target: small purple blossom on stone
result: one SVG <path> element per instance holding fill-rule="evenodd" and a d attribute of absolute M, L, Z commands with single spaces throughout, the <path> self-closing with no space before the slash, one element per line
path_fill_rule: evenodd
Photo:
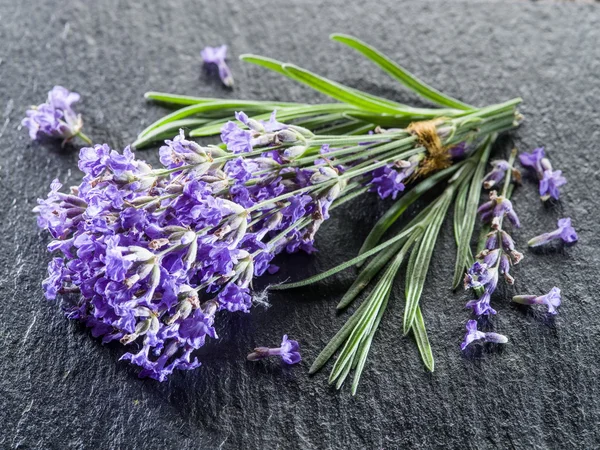
<path fill-rule="evenodd" d="M 88 138 L 81 134 L 81 130 L 83 123 L 80 115 L 76 114 L 72 107 L 80 98 L 79 94 L 72 92 L 61 86 L 55 86 L 48 94 L 47 102 L 33 107 L 26 112 L 26 117 L 22 120 L 21 124 L 29 129 L 30 138 L 34 140 L 44 136 L 64 139 L 65 142 L 79 134 L 86 142 L 90 143 Z"/>
<path fill-rule="evenodd" d="M 560 187 L 567 183 L 566 177 L 562 176 L 562 171 L 558 170 L 554 171 L 550 169 L 544 171 L 541 179 L 539 183 L 539 193 L 543 201 L 547 201 L 550 197 L 558 201 L 560 192 L 559 191 L 559 187 Z"/>
<path fill-rule="evenodd" d="M 247 356 L 247 359 L 251 361 L 255 361 L 266 358 L 270 356 L 280 356 L 285 364 L 295 364 L 301 361 L 300 349 L 297 341 L 289 339 L 287 335 L 284 335 L 280 347 L 278 348 L 259 347 L 254 349 L 254 351 Z"/>
<path fill-rule="evenodd" d="M 531 153 L 522 153 L 518 156 L 521 163 L 524 167 L 529 169 L 536 173 L 540 173 L 544 171 L 543 170 L 541 162 L 544 157 L 545 159 L 545 151 L 543 147 L 534 149 Z"/>
<path fill-rule="evenodd" d="M 205 64 L 213 64 L 217 66 L 220 79 L 225 86 L 232 87 L 234 83 L 233 77 L 230 69 L 225 61 L 227 56 L 227 45 L 222 45 L 218 47 L 206 47 L 201 51 L 201 55 Z"/>
<path fill-rule="evenodd" d="M 541 296 L 529 295 L 520 295 L 514 296 L 512 300 L 517 303 L 528 305 L 546 305 L 548 309 L 548 314 L 555 315 L 558 313 L 557 309 L 561 303 L 561 290 L 557 287 L 553 287 L 549 293 Z"/>
<path fill-rule="evenodd" d="M 467 332 L 465 335 L 464 341 L 461 344 L 461 349 L 464 350 L 474 341 L 483 340 L 486 342 L 491 342 L 495 343 L 504 344 L 508 342 L 508 338 L 504 335 L 492 332 L 482 332 L 477 329 L 477 322 L 474 320 L 469 320 L 466 325 Z"/>
<path fill-rule="evenodd" d="M 521 164 L 535 174 L 539 181 L 539 193 L 542 200 L 546 201 L 551 198 L 559 200 L 559 187 L 563 186 L 567 181 L 560 170 L 554 171 L 550 162 L 545 156 L 544 147 L 533 149 L 533 153 L 523 153 L 519 156 Z"/>
<path fill-rule="evenodd" d="M 557 226 L 558 228 L 552 232 L 544 233 L 531 239 L 527 244 L 531 247 L 535 247 L 547 244 L 553 240 L 559 239 L 568 244 L 577 242 L 578 236 L 571 223 L 571 218 L 562 218 L 558 220 Z"/>
<path fill-rule="evenodd" d="M 493 169 L 483 178 L 483 185 L 485 189 L 490 189 L 500 183 L 504 178 L 507 170 L 511 168 L 509 163 L 504 160 L 497 160 L 491 162 Z"/>

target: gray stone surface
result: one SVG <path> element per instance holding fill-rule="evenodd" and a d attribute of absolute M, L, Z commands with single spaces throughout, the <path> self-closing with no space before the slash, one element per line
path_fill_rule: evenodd
<path fill-rule="evenodd" d="M 167 0 L 161 2 L 0 0 L 0 192 L 0 448 L 64 449 L 69 448 L 220 448 L 224 449 L 437 448 L 596 448 L 600 445 L 598 292 L 600 288 L 597 227 L 599 187 L 600 11 L 594 5 L 487 2 L 308 1 L 262 2 Z M 512 339 L 503 351 L 464 358 L 458 347 L 468 315 L 463 306 L 467 296 L 449 292 L 454 253 L 450 222 L 445 226 L 421 302 L 436 360 L 435 374 L 425 373 L 412 340 L 401 337 L 402 279 L 376 337 L 357 397 L 327 387 L 325 371 L 309 378 L 307 367 L 345 318 L 336 315 L 335 304 L 354 276 L 352 270 L 315 287 L 271 295 L 272 307 L 230 317 L 219 324 L 219 342 L 202 351 L 203 368 L 175 375 L 165 384 L 137 378 L 134 369 L 117 360 L 122 351 L 118 346 L 102 346 L 82 327 L 66 320 L 56 306 L 44 300 L 39 283 L 45 276 L 47 236 L 37 230 L 31 209 L 55 176 L 68 184 L 78 182 L 77 150 L 50 143 L 32 143 L 18 124 L 28 105 L 40 103 L 51 86 L 59 83 L 83 94 L 79 109 L 94 140 L 122 148 L 165 110 L 142 100 L 145 90 L 161 90 L 194 95 L 318 102 L 320 96 L 264 70 L 232 60 L 237 86 L 231 93 L 200 73 L 199 50 L 206 45 L 228 43 L 233 56 L 249 51 L 293 62 L 359 88 L 409 103 L 416 100 L 373 66 L 327 38 L 332 31 L 352 33 L 377 46 L 434 85 L 470 103 L 482 105 L 522 95 L 525 123 L 497 149 L 502 153 L 513 143 L 525 151 L 542 144 L 569 180 L 560 204 L 541 206 L 531 181 L 515 192 L 514 203 L 524 226 L 513 234 L 521 248 L 529 237 L 552 228 L 558 217 L 572 216 L 582 241 L 570 249 L 525 251 L 525 260 L 516 270 L 515 292 L 541 293 L 556 285 L 564 291 L 564 306 L 554 322 L 507 302 L 511 292 L 501 289 L 495 299 L 497 329 Z M 385 205 L 370 196 L 338 210 L 317 238 L 320 254 L 284 256 L 280 278 L 302 278 L 352 257 Z M 275 344 L 284 332 L 300 340 L 305 361 L 291 369 L 272 362 L 250 364 L 243 359 L 254 345 Z M 140 156 L 157 161 L 155 148 Z"/>

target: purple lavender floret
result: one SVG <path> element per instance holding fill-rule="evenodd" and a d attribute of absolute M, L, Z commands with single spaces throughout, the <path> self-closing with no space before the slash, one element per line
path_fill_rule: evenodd
<path fill-rule="evenodd" d="M 555 315 L 559 312 L 557 309 L 561 303 L 561 292 L 558 287 L 554 287 L 546 294 L 541 296 L 529 295 L 522 295 L 514 296 L 512 300 L 517 303 L 528 305 L 546 305 L 548 309 L 548 314 Z"/>
<path fill-rule="evenodd" d="M 523 153 L 519 154 L 519 159 L 522 165 L 527 168 L 536 173 L 543 173 L 542 163 L 542 159 L 545 158 L 545 151 L 543 147 L 534 149 L 531 153 Z"/>
<path fill-rule="evenodd" d="M 491 223 L 493 229 L 498 229 L 504 217 L 507 217 L 512 224 L 516 227 L 520 227 L 520 222 L 518 217 L 515 212 L 511 201 L 504 197 L 497 195 L 496 191 L 491 191 L 489 201 L 481 205 L 478 209 L 481 219 L 485 223 Z"/>
<path fill-rule="evenodd" d="M 33 107 L 26 112 L 26 117 L 22 120 L 21 124 L 29 129 L 30 138 L 33 140 L 46 136 L 64 139 L 66 141 L 79 134 L 83 124 L 81 116 L 76 114 L 72 107 L 80 98 L 79 94 L 72 92 L 61 86 L 55 86 L 48 94 L 48 98 L 46 102 L 40 105 Z"/>
<path fill-rule="evenodd" d="M 539 183 L 539 193 L 542 199 L 546 200 L 550 198 L 557 200 L 559 199 L 559 187 L 560 187 L 567 183 L 566 177 L 562 176 L 562 171 L 558 170 L 554 171 L 550 169 L 544 171 L 541 179 Z"/>
<path fill-rule="evenodd" d="M 491 342 L 495 343 L 504 344 L 508 342 L 508 338 L 505 336 L 497 333 L 491 332 L 482 332 L 477 329 L 477 322 L 474 320 L 469 320 L 466 325 L 467 332 L 465 335 L 464 341 L 461 344 L 461 349 L 464 350 L 474 341 L 482 340 L 486 342 Z"/>
<path fill-rule="evenodd" d="M 490 189 L 500 183 L 504 178 L 507 170 L 511 168 L 510 164 L 504 160 L 497 160 L 491 162 L 493 169 L 483 178 L 483 185 L 485 189 Z"/>
<path fill-rule="evenodd" d="M 521 164 L 537 176 L 539 183 L 539 191 L 541 199 L 545 201 L 550 198 L 559 199 L 559 188 L 567 182 L 566 178 L 562 175 L 562 171 L 558 170 L 554 171 L 550 162 L 545 156 L 544 147 L 533 149 L 533 153 L 523 153 L 519 156 Z"/>
<path fill-rule="evenodd" d="M 287 335 L 284 334 L 280 347 L 276 348 L 261 347 L 255 348 L 253 353 L 250 353 L 247 357 L 248 360 L 255 361 L 272 356 L 280 356 L 285 363 L 290 365 L 295 364 L 301 361 L 300 349 L 297 341 L 289 339 Z"/>
<path fill-rule="evenodd" d="M 377 169 L 372 172 L 372 178 L 369 183 L 371 186 L 371 191 L 376 191 L 381 198 L 384 199 L 390 196 L 395 200 L 400 192 L 404 191 L 406 181 L 415 171 L 419 162 L 419 158 L 412 158 L 407 161 L 397 161 L 383 166 Z"/>
<path fill-rule="evenodd" d="M 213 64 L 217 66 L 220 79 L 225 86 L 232 87 L 234 83 L 233 77 L 230 69 L 226 63 L 227 53 L 227 45 L 222 45 L 218 47 L 206 47 L 201 51 L 201 55 L 205 64 Z"/>
<path fill-rule="evenodd" d="M 557 226 L 558 228 L 552 232 L 544 233 L 531 239 L 527 244 L 531 247 L 535 247 L 547 244 L 553 240 L 559 239 L 568 244 L 577 242 L 578 238 L 576 231 L 572 226 L 571 222 L 571 218 L 562 218 L 558 220 Z"/>
<path fill-rule="evenodd" d="M 293 142 L 297 140 L 297 134 L 287 130 L 287 125 L 281 123 L 276 120 L 276 111 L 273 111 L 268 121 L 260 121 L 249 118 L 244 112 L 236 112 L 234 117 L 242 124 L 249 128 L 244 130 L 237 122 L 229 121 L 221 128 L 221 141 L 226 144 L 228 151 L 235 153 L 247 153 L 252 151 L 256 147 L 266 147 L 283 142 Z"/>

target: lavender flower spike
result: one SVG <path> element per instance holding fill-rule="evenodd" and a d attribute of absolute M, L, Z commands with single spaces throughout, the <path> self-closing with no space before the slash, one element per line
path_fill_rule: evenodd
<path fill-rule="evenodd" d="M 561 290 L 557 287 L 553 287 L 548 294 L 540 296 L 530 295 L 522 295 L 514 296 L 512 300 L 517 303 L 528 305 L 546 305 L 548 308 L 548 313 L 552 315 L 556 315 L 558 306 L 560 306 L 561 302 Z"/>
<path fill-rule="evenodd" d="M 80 95 L 65 88 L 60 86 L 55 86 L 48 94 L 48 98 L 46 102 L 27 110 L 26 117 L 22 120 L 21 124 L 29 129 L 29 134 L 32 140 L 35 140 L 45 136 L 61 138 L 67 141 L 75 136 L 79 136 L 86 142 L 91 144 L 91 140 L 81 133 L 83 123 L 80 115 L 76 114 L 72 108 L 72 104 L 76 103 L 80 99 Z"/>
<path fill-rule="evenodd" d="M 227 52 L 227 45 L 222 45 L 218 47 L 207 47 L 201 51 L 201 55 L 205 64 L 214 64 L 218 67 L 219 76 L 223 84 L 228 87 L 232 87 L 234 83 L 233 77 L 230 69 L 225 61 Z"/>
<path fill-rule="evenodd" d="M 297 341 L 289 339 L 287 335 L 284 335 L 280 348 L 273 348 L 261 347 L 255 348 L 253 353 L 250 353 L 247 357 L 248 360 L 255 361 L 271 356 L 280 356 L 286 364 L 295 364 L 301 361 L 301 356 L 299 352 L 299 345 Z"/>
<path fill-rule="evenodd" d="M 491 342 L 495 343 L 504 344 L 508 342 L 508 338 L 504 335 L 492 332 L 482 332 L 477 329 L 477 322 L 474 320 L 469 320 L 466 325 L 467 332 L 465 335 L 464 341 L 461 344 L 461 349 L 464 350 L 473 342 L 477 340 L 483 340 L 486 342 Z"/>
<path fill-rule="evenodd" d="M 537 247 L 546 244 L 555 239 L 561 239 L 565 243 L 572 243 L 577 242 L 578 238 L 577 234 L 574 228 L 572 227 L 570 218 L 563 218 L 558 220 L 557 224 L 558 228 L 552 232 L 544 233 L 531 239 L 527 244 L 531 247 Z"/>

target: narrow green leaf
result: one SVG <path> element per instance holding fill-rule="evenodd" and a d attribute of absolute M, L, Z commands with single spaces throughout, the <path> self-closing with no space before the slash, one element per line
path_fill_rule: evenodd
<path fill-rule="evenodd" d="M 432 372 L 434 371 L 434 359 L 431 347 L 429 342 L 423 317 L 420 309 L 417 305 L 415 316 L 412 327 L 416 342 L 423 361 L 427 369 Z"/>
<path fill-rule="evenodd" d="M 374 247 L 391 225 L 393 225 L 400 216 L 407 210 L 410 205 L 416 201 L 419 197 L 432 188 L 438 183 L 452 174 L 461 167 L 463 163 L 458 163 L 431 176 L 422 181 L 407 192 L 405 192 L 401 198 L 389 208 L 386 212 L 377 222 L 365 240 L 359 252 L 359 255 Z"/>
<path fill-rule="evenodd" d="M 460 244 L 460 234 L 462 230 L 462 225 L 464 220 L 464 216 L 467 198 L 468 195 L 469 183 L 464 182 L 466 183 L 462 183 L 457 194 L 455 202 L 454 214 L 453 221 L 453 229 L 457 248 Z"/>
<path fill-rule="evenodd" d="M 382 250 L 407 236 L 414 231 L 414 228 L 408 228 L 406 230 L 376 247 L 331 269 L 313 276 L 301 281 L 272 286 L 269 290 L 282 290 L 295 288 L 309 285 L 326 278 L 332 275 L 348 268 Z"/>
<path fill-rule="evenodd" d="M 460 101 L 446 95 L 434 88 L 429 86 L 423 82 L 382 53 L 373 47 L 352 36 L 341 34 L 333 34 L 329 37 L 335 41 L 340 42 L 351 47 L 361 53 L 380 67 L 394 78 L 417 94 L 439 105 L 461 110 L 471 110 L 475 108 Z"/>
<path fill-rule="evenodd" d="M 408 117 L 403 115 L 380 114 L 368 112 L 369 111 L 355 111 L 344 114 L 347 117 L 364 121 L 368 121 L 376 124 L 382 127 L 405 128 L 412 122 L 422 120 L 426 120 L 429 118 L 420 118 L 413 116 Z"/>
<path fill-rule="evenodd" d="M 142 137 L 137 139 L 132 145 L 133 148 L 140 149 L 155 141 L 162 140 L 163 136 L 168 135 L 172 137 L 177 134 L 178 130 L 181 128 L 187 129 L 193 127 L 193 128 L 208 123 L 211 119 L 198 119 L 195 118 L 191 119 L 185 119 L 173 121 L 156 128 L 147 133 Z"/>
<path fill-rule="evenodd" d="M 296 77 L 285 69 L 285 63 L 278 61 L 274 59 L 257 55 L 245 54 L 240 56 L 241 60 L 255 64 L 276 72 L 285 76 L 295 81 L 304 82 Z M 356 95 L 368 100 L 370 100 L 379 104 L 383 104 L 394 107 L 402 107 L 406 106 L 387 99 L 370 94 L 361 91 L 326 79 L 322 77 L 319 77 L 342 88 L 347 91 L 352 92 Z"/>
<path fill-rule="evenodd" d="M 269 112 L 276 108 L 272 104 L 252 101 L 236 101 L 220 100 L 218 101 L 189 105 L 163 117 L 152 124 L 142 131 L 138 137 L 141 138 L 153 130 L 170 122 L 188 117 L 194 115 L 203 114 L 209 112 L 218 111 L 224 115 L 228 115 L 236 111 L 242 110 L 246 112 Z"/>
<path fill-rule="evenodd" d="M 346 366 L 352 366 L 356 354 L 360 347 L 367 337 L 372 331 L 376 322 L 378 324 L 377 318 L 381 316 L 383 308 L 387 303 L 395 276 L 402 262 L 407 250 L 406 245 L 392 262 L 368 298 L 369 305 L 362 315 L 359 321 L 350 335 L 333 368 L 330 377 L 330 382 L 338 378 L 343 375 L 344 379 L 347 374 Z M 341 386 L 340 382 L 337 386 Z"/>
<path fill-rule="evenodd" d="M 320 370 L 337 350 L 346 340 L 361 317 L 368 304 L 368 301 L 364 301 L 356 310 L 338 332 L 334 336 L 319 354 L 309 369 L 309 374 L 313 374 Z"/>
<path fill-rule="evenodd" d="M 337 309 L 342 309 L 348 306 L 360 293 L 398 251 L 402 248 L 403 254 L 407 253 L 417 240 L 422 234 L 425 226 L 424 220 L 428 213 L 429 207 L 420 213 L 404 228 L 403 231 L 415 228 L 411 235 L 391 244 L 369 262 L 367 266 L 363 268 L 351 286 L 337 305 Z"/>
<path fill-rule="evenodd" d="M 362 109 L 383 113 L 398 114 L 409 114 L 400 108 L 392 107 L 387 104 L 359 94 L 355 91 L 347 88 L 341 84 L 329 80 L 292 64 L 284 64 L 285 72 L 290 74 L 293 79 L 297 80 L 322 93 L 338 100 L 358 107 Z"/>
<path fill-rule="evenodd" d="M 192 105 L 206 103 L 212 103 L 222 101 L 224 99 L 214 98 L 210 98 L 189 96 L 151 91 L 145 93 L 144 96 L 147 99 L 169 104 L 178 105 Z M 261 102 L 263 103 L 279 107 L 290 107 L 303 105 L 301 103 L 289 102 Z M 229 102 L 245 102 L 245 100 L 228 99 Z"/>
<path fill-rule="evenodd" d="M 288 121 L 305 117 L 317 117 L 323 114 L 336 113 L 343 114 L 355 110 L 354 106 L 336 103 L 329 103 L 331 104 L 311 105 L 299 106 L 291 108 L 283 108 L 277 110 L 277 119 L 281 121 Z M 190 132 L 190 136 L 195 137 L 202 137 L 215 135 L 220 133 L 222 127 L 227 121 L 232 120 L 232 116 L 209 123 L 202 127 L 195 129 Z M 250 116 L 256 120 L 268 120 L 271 112 Z"/>
<path fill-rule="evenodd" d="M 356 393 L 357 389 L 366 361 L 375 333 L 386 310 L 391 290 L 390 290 L 384 299 L 374 323 L 371 331 L 361 345 L 355 358 L 356 360 L 355 371 L 351 391 L 353 397 Z"/>
<path fill-rule="evenodd" d="M 457 114 L 455 109 L 438 109 L 414 108 L 378 97 L 327 79 L 292 64 L 282 63 L 273 59 L 254 55 L 241 55 L 240 59 L 253 63 L 274 71 L 307 85 L 313 89 L 338 100 L 369 111 L 402 115 L 425 117 L 429 118 L 443 116 L 452 116 Z"/>
<path fill-rule="evenodd" d="M 458 238 L 457 249 L 457 253 L 452 288 L 455 289 L 460 285 L 465 268 L 465 264 L 468 259 L 470 248 L 470 244 L 475 224 L 482 187 L 482 181 L 484 177 L 487 163 L 495 137 L 489 136 L 484 143 L 480 159 L 471 179 L 468 195 L 462 213 L 462 221 L 458 224 L 459 230 L 457 235 L 455 226 L 455 234 Z M 467 184 L 465 180 L 464 184 Z"/>
<path fill-rule="evenodd" d="M 433 211 L 434 216 L 427 228 L 424 234 L 419 247 L 414 249 L 417 253 L 415 257 L 411 256 L 407 270 L 410 275 L 407 275 L 406 290 L 406 303 L 405 312 L 403 320 L 403 331 L 405 335 L 409 332 L 414 321 L 415 316 L 428 271 L 431 258 L 439 232 L 455 190 L 452 185 L 442 194 L 436 202 L 438 204 Z"/>

